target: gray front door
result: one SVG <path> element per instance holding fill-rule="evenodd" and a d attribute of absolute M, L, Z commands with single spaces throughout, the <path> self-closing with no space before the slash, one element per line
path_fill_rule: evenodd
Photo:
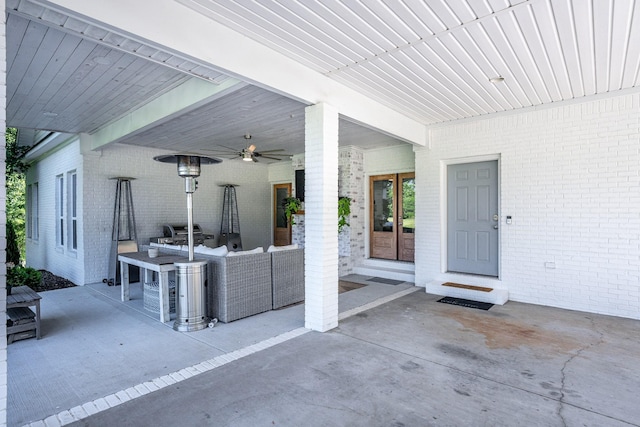
<path fill-rule="evenodd" d="M 483 162 L 449 165 L 447 172 L 447 217 L 448 271 L 493 276 L 498 276 L 498 165 L 496 160 Z"/>

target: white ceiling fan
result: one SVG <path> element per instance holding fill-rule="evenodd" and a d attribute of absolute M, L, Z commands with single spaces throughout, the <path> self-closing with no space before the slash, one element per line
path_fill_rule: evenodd
<path fill-rule="evenodd" d="M 246 147 L 239 150 L 230 147 L 218 145 L 226 150 L 206 150 L 214 155 L 223 156 L 232 156 L 227 158 L 231 160 L 239 158 L 245 161 L 259 162 L 258 158 L 270 159 L 278 161 L 285 157 L 290 157 L 292 154 L 278 153 L 284 151 L 284 149 L 279 149 L 260 151 L 256 150 L 256 145 L 248 143 L 252 139 L 252 135 L 248 133 L 243 136 L 246 142 Z"/>

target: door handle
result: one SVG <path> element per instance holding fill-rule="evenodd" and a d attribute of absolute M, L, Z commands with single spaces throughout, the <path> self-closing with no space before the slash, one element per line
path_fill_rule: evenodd
<path fill-rule="evenodd" d="M 498 229 L 498 225 L 494 225 L 493 228 L 497 230 Z"/>

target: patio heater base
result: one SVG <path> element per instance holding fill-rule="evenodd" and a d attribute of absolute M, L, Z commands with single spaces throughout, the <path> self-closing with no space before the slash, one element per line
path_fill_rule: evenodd
<path fill-rule="evenodd" d="M 174 330 L 182 332 L 188 332 L 200 330 L 208 327 L 208 322 L 206 317 L 205 300 L 206 293 L 205 287 L 207 261 L 193 260 L 195 261 L 176 262 L 176 319 L 173 326 Z"/>

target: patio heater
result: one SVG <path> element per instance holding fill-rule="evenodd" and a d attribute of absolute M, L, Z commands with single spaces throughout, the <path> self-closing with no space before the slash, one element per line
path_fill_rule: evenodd
<path fill-rule="evenodd" d="M 166 163 L 172 163 L 177 164 L 178 176 L 185 178 L 185 190 L 187 197 L 188 234 L 188 250 L 189 256 L 188 261 L 175 263 L 176 269 L 176 319 L 173 326 L 174 330 L 184 332 L 201 330 L 208 326 L 205 304 L 206 298 L 205 283 L 207 262 L 202 260 L 194 260 L 193 213 L 193 194 L 198 187 L 195 178 L 199 177 L 202 164 L 216 164 L 222 162 L 219 159 L 188 154 L 176 154 L 174 155 L 163 155 L 154 157 L 154 160 Z"/>

